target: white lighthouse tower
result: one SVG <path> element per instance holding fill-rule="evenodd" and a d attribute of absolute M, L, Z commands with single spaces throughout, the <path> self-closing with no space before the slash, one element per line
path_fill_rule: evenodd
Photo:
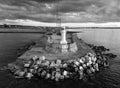
<path fill-rule="evenodd" d="M 63 53 L 67 53 L 68 51 L 68 46 L 66 38 L 66 32 L 67 34 L 66 28 L 65 26 L 63 30 L 61 30 L 61 42 L 60 40 L 61 48 L 61 52 Z"/>

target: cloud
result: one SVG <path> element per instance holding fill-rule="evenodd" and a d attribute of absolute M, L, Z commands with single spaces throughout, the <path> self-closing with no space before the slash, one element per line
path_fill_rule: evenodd
<path fill-rule="evenodd" d="M 40 21 L 49 22 L 56 22 L 56 14 L 60 16 L 62 20 L 62 22 L 85 22 L 92 21 L 96 22 L 113 21 L 120 21 L 120 8 L 119 3 L 120 5 L 120 0 L 0 0 L 0 19 L 28 19 Z"/>
<path fill-rule="evenodd" d="M 40 3 L 54 3 L 62 1 L 63 0 L 32 0 Z"/>

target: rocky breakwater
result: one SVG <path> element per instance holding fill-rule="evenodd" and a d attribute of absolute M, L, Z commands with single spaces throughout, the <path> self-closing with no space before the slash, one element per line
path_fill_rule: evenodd
<path fill-rule="evenodd" d="M 26 61 L 20 60 L 18 60 L 14 63 L 8 64 L 8 68 L 7 69 L 13 74 L 15 78 L 25 78 L 30 79 L 34 78 L 50 80 L 59 81 L 67 79 L 83 80 L 83 81 L 90 78 L 91 77 L 93 77 L 95 73 L 100 71 L 103 68 L 105 68 L 109 66 L 109 64 L 108 60 L 111 58 L 113 58 L 117 56 L 110 53 L 102 53 L 109 50 L 104 48 L 103 50 L 100 46 L 92 46 L 90 47 L 94 50 L 96 50 L 95 53 L 87 53 L 85 56 L 74 59 L 66 60 L 48 60 L 44 56 L 38 57 L 40 56 L 35 56 L 30 59 Z M 96 49 L 94 48 L 96 47 Z"/>
<path fill-rule="evenodd" d="M 7 69 L 13 74 L 15 78 L 26 78 L 30 80 L 34 78 L 40 79 L 53 80 L 57 82 L 58 81 L 64 80 L 67 79 L 84 80 L 89 79 L 89 78 L 94 76 L 95 73 L 100 71 L 101 69 L 109 66 L 108 60 L 111 58 L 113 58 L 117 56 L 110 53 L 106 53 L 109 49 L 104 48 L 106 47 L 100 46 L 96 46 L 88 44 L 86 44 L 83 40 L 79 40 L 76 36 L 72 36 L 74 46 L 77 46 L 77 50 L 79 51 L 72 53 L 74 52 L 69 51 L 70 50 L 69 48 L 68 53 L 66 54 L 61 54 L 59 44 L 56 44 L 55 42 L 53 47 L 49 45 L 53 43 L 48 43 L 48 41 L 46 40 L 46 42 L 38 43 L 44 45 L 44 47 L 41 47 L 43 52 L 45 53 L 38 53 L 38 51 L 34 51 L 33 55 L 33 56 L 28 59 L 19 59 L 13 63 L 8 64 L 8 68 Z M 37 52 L 37 55 L 34 55 L 36 52 Z M 57 45 L 57 46 L 55 49 L 55 45 Z M 54 56 L 54 59 L 51 58 Z M 48 38 L 45 36 L 46 37 L 45 39 L 47 39 Z M 73 49 L 75 48 L 73 47 L 72 47 Z M 46 48 L 47 45 L 47 50 Z M 53 50 L 52 52 L 50 51 Z M 31 50 L 30 53 L 32 52 Z M 51 56 L 50 58 L 48 57 Z M 39 46 L 41 46 L 40 44 Z M 37 46 L 38 48 L 38 45 Z"/>
<path fill-rule="evenodd" d="M 13 74 L 16 78 L 26 78 L 31 79 L 35 77 L 40 78 L 48 79 L 58 81 L 66 79 L 78 79 L 83 80 L 89 77 L 89 76 L 93 76 L 94 73 L 98 71 L 99 71 L 99 64 L 96 62 L 98 61 L 95 55 L 95 54 L 90 53 L 86 53 L 88 54 L 84 56 L 74 60 L 68 60 L 66 61 L 62 60 L 58 60 L 50 61 L 45 59 L 45 56 L 43 56 L 39 57 L 35 56 L 28 61 L 26 63 L 25 61 L 21 68 L 17 67 L 15 66 L 17 65 L 9 64 L 9 68 Z"/>
<path fill-rule="evenodd" d="M 108 67 L 109 65 L 109 60 L 117 57 L 118 56 L 112 53 L 110 53 L 110 49 L 108 49 L 103 46 L 96 46 L 92 44 L 88 44 L 88 45 L 95 53 L 98 60 L 97 63 L 98 63 L 100 67 Z"/>

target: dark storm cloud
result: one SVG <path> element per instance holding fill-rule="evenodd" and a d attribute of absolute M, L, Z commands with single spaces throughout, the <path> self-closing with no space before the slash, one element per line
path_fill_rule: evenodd
<path fill-rule="evenodd" d="M 63 20 L 63 21 L 67 22 L 71 21 L 75 22 L 88 21 L 106 21 L 119 20 L 120 18 L 120 8 L 119 3 L 120 5 L 120 0 L 0 0 L 0 19 L 28 19 L 40 21 L 53 22 L 56 20 L 56 14 L 60 14 Z M 75 13 L 78 14 L 76 17 Z"/>

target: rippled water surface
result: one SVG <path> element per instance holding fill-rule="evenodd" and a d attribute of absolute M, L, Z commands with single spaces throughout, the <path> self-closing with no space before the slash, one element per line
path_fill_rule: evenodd
<path fill-rule="evenodd" d="M 90 43 L 92 43 L 100 45 L 104 45 L 109 48 L 111 49 L 111 51 L 119 55 L 118 56 L 118 57 L 112 60 L 110 60 L 110 67 L 107 69 L 105 69 L 96 74 L 95 78 L 93 78 L 87 82 L 75 81 L 71 80 L 67 80 L 63 82 L 54 83 L 49 81 L 41 80 L 39 80 L 39 81 L 35 79 L 30 81 L 25 79 L 17 79 L 17 80 L 5 71 L 0 71 L 0 88 L 120 88 L 120 60 L 119 56 L 120 52 L 120 32 L 118 29 L 117 31 L 113 30 L 108 30 L 106 31 L 101 30 L 97 31 L 87 31 L 81 34 L 78 35 L 87 42 Z M 24 34 L 18 33 L 1 33 L 0 36 L 0 67 L 1 67 L 8 64 L 8 63 L 12 62 L 16 60 L 17 56 L 16 51 L 17 53 L 17 49 L 23 46 L 29 42 L 30 41 L 35 40 L 40 38 L 41 34 L 32 34 L 22 33 Z"/>

